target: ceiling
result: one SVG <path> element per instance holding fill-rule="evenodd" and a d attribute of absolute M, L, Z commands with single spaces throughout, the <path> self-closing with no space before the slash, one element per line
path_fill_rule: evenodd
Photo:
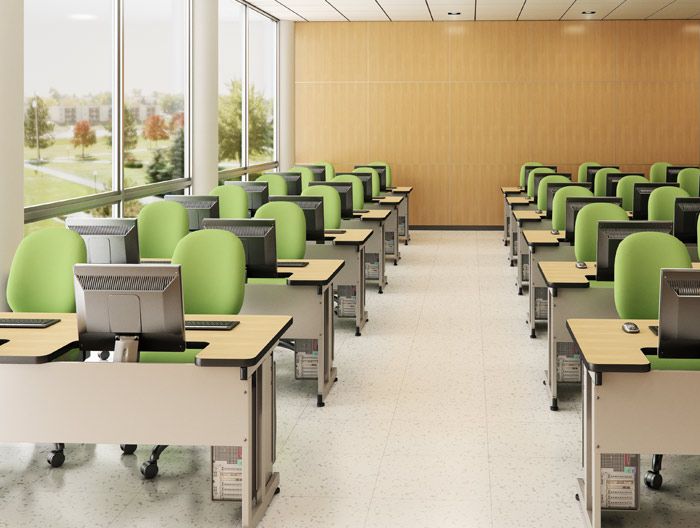
<path fill-rule="evenodd" d="M 500 20 L 574 20 L 669 19 L 700 19 L 700 0 L 246 0 L 251 4 L 282 20 L 302 21 L 389 21 Z M 449 16 L 448 12 L 461 13 Z"/>

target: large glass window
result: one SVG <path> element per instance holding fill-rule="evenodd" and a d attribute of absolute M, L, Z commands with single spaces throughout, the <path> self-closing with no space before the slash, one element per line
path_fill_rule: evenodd
<path fill-rule="evenodd" d="M 249 165 L 253 165 L 273 161 L 275 157 L 275 123 L 276 75 L 277 24 L 272 20 L 254 10 L 249 10 L 248 47 L 248 151 Z"/>

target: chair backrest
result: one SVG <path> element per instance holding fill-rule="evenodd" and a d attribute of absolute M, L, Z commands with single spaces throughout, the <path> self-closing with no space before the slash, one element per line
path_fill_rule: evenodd
<path fill-rule="evenodd" d="M 606 180 L 608 174 L 617 174 L 621 172 L 619 169 L 613 168 L 603 168 L 595 172 L 594 181 L 594 195 L 602 197 L 606 196 Z"/>
<path fill-rule="evenodd" d="M 290 167 L 289 172 L 295 172 L 301 174 L 301 185 L 302 191 L 308 187 L 310 181 L 314 181 L 314 177 L 313 172 L 309 167 L 295 166 L 291 168 Z"/>
<path fill-rule="evenodd" d="M 575 244 L 574 253 L 577 261 L 595 261 L 597 257 L 598 224 L 601 220 L 616 221 L 624 221 L 628 220 L 628 216 L 625 210 L 621 207 L 615 204 L 609 203 L 592 203 L 583 207 L 579 212 L 576 218 L 575 229 Z"/>
<path fill-rule="evenodd" d="M 622 241 L 617 249 L 614 266 L 614 296 L 616 309 L 621 319 L 658 319 L 660 276 L 660 270 L 666 268 L 691 268 L 691 261 L 687 248 L 681 241 L 669 234 L 653 232 L 639 232 L 628 236 Z"/>
<path fill-rule="evenodd" d="M 666 182 L 666 171 L 667 167 L 671 166 L 671 163 L 665 162 L 657 162 L 651 165 L 649 174 L 651 183 L 661 183 Z"/>
<path fill-rule="evenodd" d="M 325 180 L 328 181 L 332 181 L 335 177 L 335 170 L 333 164 L 329 162 L 324 161 L 315 163 L 313 164 L 317 165 L 323 165 L 325 169 Z"/>
<path fill-rule="evenodd" d="M 287 183 L 283 176 L 275 173 L 263 173 L 254 181 L 264 182 L 268 182 L 268 191 L 270 196 L 287 196 Z"/>
<path fill-rule="evenodd" d="M 374 169 L 367 167 L 361 167 L 353 170 L 352 172 L 357 173 L 372 174 L 372 197 L 374 198 L 379 196 L 381 191 L 380 186 L 380 178 L 378 172 Z"/>
<path fill-rule="evenodd" d="M 622 199 L 622 206 L 627 211 L 633 211 L 634 185 L 637 183 L 650 183 L 647 179 L 639 175 L 629 175 L 621 178 L 618 182 L 616 190 L 616 196 Z"/>
<path fill-rule="evenodd" d="M 677 187 L 660 187 L 652 191 L 649 197 L 648 208 L 648 220 L 652 221 L 674 221 L 674 216 L 675 200 L 679 197 L 687 197 L 690 195 L 684 190 Z"/>
<path fill-rule="evenodd" d="M 71 230 L 61 227 L 53 227 L 35 231 L 24 238 L 16 250 L 10 269 L 7 285 L 7 303 L 14 312 L 47 312 L 66 313 L 75 311 L 74 283 L 73 264 L 87 262 L 87 254 L 85 244 L 81 236 Z"/>
<path fill-rule="evenodd" d="M 566 228 L 566 200 L 570 197 L 589 197 L 594 195 L 588 188 L 577 186 L 568 186 L 560 189 L 555 193 L 552 204 L 552 228 L 563 232 Z"/>
<path fill-rule="evenodd" d="M 164 200 L 150 203 L 143 207 L 138 216 L 137 227 L 138 231 L 140 258 L 159 258 L 170 259 L 178 242 L 189 233 L 189 224 L 187 210 L 178 202 Z"/>
<path fill-rule="evenodd" d="M 219 197 L 219 214 L 220 218 L 227 218 L 231 219 L 242 218 L 247 218 L 249 213 L 249 198 L 245 189 L 236 185 L 220 185 L 212 190 L 210 194 Z"/>
<path fill-rule="evenodd" d="M 181 265 L 183 293 L 185 312 L 189 314 L 237 314 L 240 310 L 244 299 L 246 260 L 243 244 L 235 235 L 227 231 L 218 229 L 207 229 L 190 233 L 178 243 L 173 254 L 172 263 Z"/>
<path fill-rule="evenodd" d="M 570 183 L 570 180 L 564 176 L 558 175 L 553 175 L 551 176 L 547 176 L 541 179 L 539 183 L 537 197 L 537 209 L 543 211 L 547 210 L 547 192 L 549 184 L 554 183 Z"/>
<path fill-rule="evenodd" d="M 681 188 L 687 192 L 692 197 L 696 197 L 700 196 L 700 169 L 694 168 L 687 168 L 680 171 L 678 175 L 678 182 Z"/>
<path fill-rule="evenodd" d="M 579 166 L 578 171 L 578 182 L 584 183 L 588 181 L 588 168 L 593 167 L 597 167 L 601 165 L 596 162 L 584 162 Z"/>
<path fill-rule="evenodd" d="M 333 181 L 341 183 L 350 183 L 352 186 L 353 208 L 355 210 L 362 210 L 364 207 L 364 191 L 362 181 L 356 176 L 348 174 L 336 176 Z"/>
<path fill-rule="evenodd" d="M 304 258 L 306 246 L 306 222 L 303 210 L 296 203 L 281 201 L 264 203 L 256 212 L 254 218 L 271 219 L 275 221 L 276 241 L 276 250 L 278 259 L 300 259 Z"/>
<path fill-rule="evenodd" d="M 525 172 L 527 167 L 537 166 L 541 166 L 543 164 L 539 162 L 527 162 L 520 166 L 519 185 L 522 189 L 526 187 L 527 183 Z"/>
<path fill-rule="evenodd" d="M 324 229 L 339 229 L 341 222 L 341 207 L 340 196 L 337 190 L 331 186 L 325 185 L 315 185 L 309 187 L 302 192 L 302 196 L 314 196 L 323 198 L 324 219 Z"/>
<path fill-rule="evenodd" d="M 391 187 L 393 186 L 393 182 L 391 168 L 389 164 L 385 162 L 380 161 L 377 161 L 369 163 L 369 165 L 376 166 L 381 166 L 385 167 L 386 171 L 386 185 L 387 187 Z"/>
<path fill-rule="evenodd" d="M 532 169 L 529 173 L 527 183 L 527 194 L 529 198 L 534 198 L 534 180 L 536 175 L 547 174 L 554 174 L 555 172 L 553 169 L 545 167 Z"/>

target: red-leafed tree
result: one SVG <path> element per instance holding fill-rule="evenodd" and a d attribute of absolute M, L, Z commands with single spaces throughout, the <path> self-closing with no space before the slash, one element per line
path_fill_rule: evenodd
<path fill-rule="evenodd" d="M 85 160 L 85 149 L 88 148 L 96 143 L 96 135 L 88 120 L 80 120 L 74 125 L 72 143 L 74 147 L 81 147 L 82 151 L 81 157 Z"/>
<path fill-rule="evenodd" d="M 160 140 L 167 140 L 169 137 L 168 127 L 164 118 L 160 115 L 154 114 L 147 118 L 144 123 L 143 134 L 144 138 L 157 143 Z"/>
<path fill-rule="evenodd" d="M 177 112 L 172 116 L 170 124 L 170 131 L 174 133 L 180 129 L 184 128 L 184 112 Z"/>

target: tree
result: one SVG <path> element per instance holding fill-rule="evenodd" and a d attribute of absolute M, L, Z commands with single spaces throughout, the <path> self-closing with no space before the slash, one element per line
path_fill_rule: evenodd
<path fill-rule="evenodd" d="M 151 183 L 155 183 L 163 181 L 167 181 L 172 179 L 172 168 L 169 164 L 166 158 L 164 149 L 156 149 L 153 153 L 153 158 L 146 171 L 147 171 L 148 178 Z"/>
<path fill-rule="evenodd" d="M 82 147 L 82 152 L 81 157 L 85 160 L 85 149 L 88 148 L 96 143 L 96 135 L 88 120 L 80 120 L 74 126 L 72 143 L 74 147 Z"/>
<path fill-rule="evenodd" d="M 170 157 L 170 168 L 171 170 L 169 179 L 173 179 L 184 178 L 185 174 L 185 139 L 184 128 L 180 127 L 175 134 L 175 137 L 169 153 Z"/>
<path fill-rule="evenodd" d="M 250 87 L 249 92 L 248 115 L 249 113 L 249 132 L 248 137 L 249 151 L 249 155 L 270 155 L 274 144 L 274 130 L 272 100 L 267 99 L 261 94 L 257 93 L 254 87 Z"/>
<path fill-rule="evenodd" d="M 154 93 L 154 99 L 158 102 L 161 109 L 163 113 L 171 115 L 182 111 L 184 106 L 184 100 L 182 95 L 162 94 Z"/>
<path fill-rule="evenodd" d="M 165 140 L 169 138 L 167 127 L 165 120 L 161 115 L 153 114 L 147 118 L 144 124 L 143 131 L 144 138 L 150 141 L 158 142 L 160 140 Z"/>
<path fill-rule="evenodd" d="M 124 109 L 123 124 L 123 149 L 125 153 L 127 153 L 135 148 L 138 143 L 138 131 L 136 127 L 136 120 L 133 111 L 127 108 Z M 108 132 L 106 139 L 107 145 L 112 146 L 112 124 L 110 123 L 103 126 Z"/>
<path fill-rule="evenodd" d="M 49 113 L 48 108 L 44 101 L 36 95 L 30 102 L 25 113 L 24 126 L 24 143 L 27 148 L 37 148 L 37 161 L 41 161 L 41 149 L 45 149 L 54 144 L 55 140 L 52 134 L 55 125 L 49 120 Z"/>
<path fill-rule="evenodd" d="M 172 133 L 176 132 L 184 127 L 184 112 L 178 112 L 173 115 L 171 119 L 169 128 Z"/>

